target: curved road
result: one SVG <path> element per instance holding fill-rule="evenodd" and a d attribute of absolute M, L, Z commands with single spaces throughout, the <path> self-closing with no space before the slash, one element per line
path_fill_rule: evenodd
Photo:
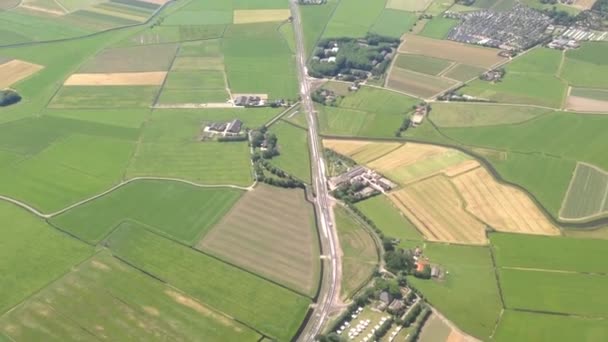
<path fill-rule="evenodd" d="M 315 195 L 314 201 L 318 216 L 318 225 L 321 244 L 321 250 L 324 256 L 323 262 L 325 262 L 318 299 L 310 318 L 300 335 L 297 341 L 313 341 L 316 335 L 320 333 L 328 318 L 329 313 L 338 295 L 340 275 L 340 256 L 337 250 L 337 236 L 332 221 L 332 208 L 330 203 L 326 180 L 323 152 L 319 139 L 317 122 L 313 104 L 310 96 L 311 90 L 307 77 L 306 58 L 303 29 L 297 0 L 290 0 L 290 6 L 296 43 L 296 55 L 298 78 L 299 78 L 302 109 L 306 114 L 308 126 L 313 184 L 313 188 Z"/>

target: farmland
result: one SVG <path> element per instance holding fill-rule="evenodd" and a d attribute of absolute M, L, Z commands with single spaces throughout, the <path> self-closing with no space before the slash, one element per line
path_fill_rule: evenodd
<path fill-rule="evenodd" d="M 417 1 L 411 0 L 387 0 L 387 8 L 390 8 L 405 11 L 415 12 L 419 12 L 423 11 L 428 7 L 432 0 Z"/>
<path fill-rule="evenodd" d="M 341 207 L 336 207 L 334 211 L 338 235 L 343 254 L 342 259 L 342 269 L 341 298 L 347 298 L 353 295 L 363 285 L 370 279 L 378 263 L 378 256 L 374 239 L 370 234 L 355 217 L 352 213 Z"/>
<path fill-rule="evenodd" d="M 422 245 L 425 255 L 429 257 L 431 262 L 439 265 L 450 272 L 443 281 L 425 280 L 413 277 L 407 277 L 410 283 L 424 294 L 429 303 L 451 319 L 457 326 L 475 337 L 487 340 L 492 333 L 502 307 L 490 253 L 488 248 L 480 247 L 449 245 L 430 243 L 426 243 Z M 412 242 L 412 246 L 418 245 Z"/>
<path fill-rule="evenodd" d="M 118 108 L 146 108 L 152 105 L 154 97 L 158 91 L 159 86 L 96 86 L 92 88 L 89 86 L 65 86 L 58 92 L 49 104 L 49 108 L 60 109 L 70 108 L 87 109 Z"/>
<path fill-rule="evenodd" d="M 359 91 L 344 98 L 338 107 L 323 106 L 318 108 L 320 112 L 319 119 L 320 130 L 323 134 L 349 136 L 372 137 L 393 137 L 395 131 L 402 123 L 406 114 L 417 101 L 411 97 L 387 90 L 369 87 L 362 87 Z"/>
<path fill-rule="evenodd" d="M 64 83 L 65 86 L 148 86 L 161 85 L 166 77 L 166 72 L 143 72 L 139 73 L 105 73 L 83 74 L 73 74 Z"/>
<path fill-rule="evenodd" d="M 480 75 L 487 70 L 484 68 L 463 64 L 459 64 L 447 71 L 443 76 L 452 79 L 462 82 L 469 81 Z"/>
<path fill-rule="evenodd" d="M 132 221 L 140 223 L 148 228 L 186 244 L 193 244 L 228 211 L 241 195 L 243 191 L 231 189 L 198 188 L 188 184 L 170 181 L 143 180 L 132 182 L 98 199 L 75 208 L 52 219 L 53 224 L 91 243 L 98 243 L 113 230 L 124 221 Z"/>
<path fill-rule="evenodd" d="M 55 230 L 43 221 L 31 215 L 20 208 L 6 202 L 0 202 L 0 223 L 3 227 L 0 233 L 0 268 L 4 270 L 0 276 L 0 285 L 3 290 L 3 294 L 0 298 L 0 313 L 2 314 L 54 280 L 69 271 L 71 267 L 93 254 L 93 249 Z M 56 253 L 59 249 L 62 253 Z"/>
<path fill-rule="evenodd" d="M 74 269 L 69 273 L 43 290 L 9 313 L 0 318 L 0 330 L 14 340 L 28 340 L 45 339 L 49 336 L 73 339 L 79 338 L 88 339 L 92 336 L 117 340 L 129 339 L 135 336 L 158 341 L 160 335 L 177 339 L 189 339 L 202 338 L 216 340 L 221 339 L 252 340 L 260 337 L 256 332 L 185 294 L 144 274 L 139 271 L 124 264 L 106 252 L 102 252 Z"/>
<path fill-rule="evenodd" d="M 562 55 L 559 51 L 542 48 L 532 50 L 506 66 L 506 76 L 499 83 L 491 83 L 480 80 L 473 81 L 462 90 L 463 93 L 484 99 L 500 102 L 509 103 L 531 104 L 555 108 L 561 108 L 564 97 L 566 93 L 567 85 L 558 75 Z"/>
<path fill-rule="evenodd" d="M 387 87 L 392 89 L 423 98 L 429 98 L 439 94 L 448 89 L 455 86 L 458 82 L 444 78 L 431 76 L 394 67 L 392 69 L 388 80 Z"/>
<path fill-rule="evenodd" d="M 322 36 L 326 38 L 339 37 L 365 37 L 365 36 L 385 7 L 385 0 L 377 0 L 365 1 L 357 0 L 355 1 L 340 1 Z"/>
<path fill-rule="evenodd" d="M 442 72 L 444 70 L 448 68 L 452 63 L 447 60 L 419 55 L 409 54 L 400 54 L 397 59 L 394 66 L 404 69 L 406 69 L 430 75 L 435 76 Z"/>
<path fill-rule="evenodd" d="M 580 49 L 567 52 L 561 77 L 567 80 L 572 86 L 590 88 L 608 88 L 605 81 L 608 76 L 608 61 L 604 58 L 608 52 L 608 43 L 588 42 L 582 45 Z"/>
<path fill-rule="evenodd" d="M 217 225 L 197 243 L 197 248 L 261 275 L 306 295 L 312 297 L 316 291 L 318 282 L 319 254 L 312 207 L 305 199 L 303 191 L 274 188 L 264 185 L 258 185 L 254 190 L 246 193 L 242 198 Z"/>
<path fill-rule="evenodd" d="M 283 121 L 280 121 L 273 125 L 270 130 L 278 136 L 278 142 L 279 156 L 273 157 L 271 162 L 275 165 L 291 175 L 296 177 L 309 184 L 311 179 L 310 154 L 307 145 L 308 140 L 306 131 Z"/>
<path fill-rule="evenodd" d="M 502 317 L 493 339 L 498 342 L 504 342 L 520 340 L 546 340 L 558 342 L 566 342 L 576 340 L 595 342 L 605 341 L 608 337 L 608 332 L 606 329 L 606 323 L 604 319 L 591 319 L 569 316 L 524 312 L 520 311 L 506 310 Z"/>
<path fill-rule="evenodd" d="M 602 89 L 580 88 L 571 88 L 570 87 L 566 104 L 566 108 L 569 110 L 592 112 L 608 112 L 608 91 Z"/>
<path fill-rule="evenodd" d="M 449 103 L 438 103 L 433 105 L 433 109 L 430 118 L 438 127 L 469 127 L 488 126 L 512 124 L 525 122 L 547 113 L 551 113 L 551 110 L 524 106 L 507 106 L 487 104 L 477 104 L 473 105 L 469 104 Z"/>
<path fill-rule="evenodd" d="M 388 8 L 383 10 L 376 21 L 370 29 L 371 32 L 385 36 L 399 38 L 413 26 L 417 19 L 415 14 L 403 11 L 391 9 Z"/>
<path fill-rule="evenodd" d="M 498 63 L 506 60 L 502 57 L 498 56 L 496 50 L 468 45 L 455 42 L 424 37 L 408 34 L 404 37 L 405 41 L 399 48 L 400 53 L 423 55 L 436 58 L 451 60 L 461 63 L 473 65 L 486 68 L 489 68 Z"/>
<path fill-rule="evenodd" d="M 43 68 L 43 66 L 38 65 L 19 60 L 11 60 L 0 63 L 0 76 L 2 77 L 2 81 L 0 81 L 0 88 L 4 89 L 13 84 L 18 82 L 23 79 L 28 77 Z"/>
<path fill-rule="evenodd" d="M 422 237 L 413 224 L 402 215 L 392 204 L 388 199 L 382 196 L 376 196 L 356 204 L 357 208 L 360 210 L 387 236 L 403 240 L 421 240 Z"/>
<path fill-rule="evenodd" d="M 444 39 L 452 28 L 458 24 L 457 20 L 437 16 L 432 19 L 425 24 L 423 29 L 419 35 L 430 38 L 439 39 Z"/>
<path fill-rule="evenodd" d="M 165 281 L 188 294 L 193 298 L 206 304 L 244 323 L 255 327 L 267 335 L 283 340 L 290 339 L 295 333 L 307 309 L 310 300 L 287 289 L 271 283 L 259 277 L 184 246 L 178 245 L 170 241 L 133 224 L 122 224 L 108 239 L 107 244 L 113 253 L 135 267 L 140 268 L 152 275 Z M 186 268 L 190 272 L 182 272 Z M 156 253 L 149 253 L 152 249 Z"/>
<path fill-rule="evenodd" d="M 118 73 L 137 72 L 160 71 L 167 71 L 169 68 L 177 50 L 177 44 L 163 44 L 159 45 L 147 45 L 127 47 L 112 48 L 106 49 L 99 53 L 89 60 L 79 69 L 79 73 Z M 142 62 L 142 56 L 149 56 L 149 58 L 145 58 Z"/>
<path fill-rule="evenodd" d="M 591 165 L 580 163 L 577 166 L 567 193 L 564 200 L 563 206 L 560 211 L 560 217 L 564 219 L 582 219 L 601 215 L 605 213 L 608 209 L 606 204 L 608 195 L 608 173 Z"/>

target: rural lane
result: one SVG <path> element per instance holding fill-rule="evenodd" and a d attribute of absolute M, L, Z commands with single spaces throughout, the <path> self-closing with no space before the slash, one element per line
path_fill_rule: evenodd
<path fill-rule="evenodd" d="M 312 174 L 313 178 L 314 202 L 317 211 L 318 227 L 324 264 L 320 290 L 312 314 L 298 337 L 297 341 L 313 341 L 316 335 L 320 333 L 339 294 L 340 270 L 340 256 L 337 246 L 337 236 L 332 219 L 332 208 L 327 187 L 322 147 L 320 145 L 320 139 L 317 131 L 318 125 L 311 97 L 311 88 L 307 78 L 306 57 L 303 29 L 297 0 L 290 0 L 290 6 L 296 43 L 296 58 L 298 77 L 300 85 L 300 91 L 302 111 L 306 114 L 308 126 Z"/>

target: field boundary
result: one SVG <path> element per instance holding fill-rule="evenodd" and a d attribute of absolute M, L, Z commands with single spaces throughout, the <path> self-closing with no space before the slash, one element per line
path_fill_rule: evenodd
<path fill-rule="evenodd" d="M 157 177 L 151 177 L 143 176 L 141 177 L 136 177 L 123 181 L 107 190 L 103 192 L 70 205 L 69 206 L 54 212 L 46 214 L 43 213 L 34 207 L 27 204 L 21 201 L 4 195 L 0 195 L 0 199 L 16 205 L 43 219 L 48 219 L 87 203 L 93 201 L 110 193 L 132 182 L 143 180 L 154 180 L 179 182 L 202 188 L 228 188 L 246 191 L 252 191 L 258 181 L 254 181 L 250 186 L 246 187 L 230 184 L 201 184 L 186 180 L 177 178 Z"/>
<path fill-rule="evenodd" d="M 608 225 L 608 216 L 584 222 L 571 222 L 562 220 L 553 216 L 530 191 L 518 184 L 505 180 L 485 157 L 466 147 L 479 147 L 477 146 L 466 146 L 457 141 L 453 144 L 439 142 L 409 137 L 402 137 L 400 140 L 392 137 L 376 137 L 372 138 L 368 137 L 346 136 L 324 134 L 320 134 L 321 138 L 325 139 L 348 140 L 358 140 L 374 142 L 411 142 L 437 146 L 455 149 L 472 157 L 488 170 L 498 183 L 511 186 L 522 191 L 533 200 L 543 214 L 559 229 L 565 228 L 569 228 L 581 230 L 594 230 L 606 225 Z M 441 136 L 451 141 L 455 140 L 446 136 L 433 124 Z M 544 154 L 547 156 L 560 158 L 558 156 Z M 528 153 L 522 152 L 525 154 L 536 154 L 534 153 Z M 510 152 L 522 153 L 517 151 Z"/>

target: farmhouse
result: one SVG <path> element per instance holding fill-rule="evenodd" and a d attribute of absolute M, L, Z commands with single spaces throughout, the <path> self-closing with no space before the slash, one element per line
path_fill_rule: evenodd
<path fill-rule="evenodd" d="M 415 111 L 410 120 L 410 123 L 412 127 L 416 127 L 422 124 L 422 123 L 428 112 L 429 106 L 426 104 L 417 105 Z"/>
<path fill-rule="evenodd" d="M 365 187 L 358 193 L 364 198 L 370 195 L 375 191 L 384 192 L 396 187 L 396 184 L 374 171 L 362 166 L 356 166 L 340 176 L 332 177 L 329 182 L 331 191 L 343 185 L 357 183 L 363 184 Z"/>
<path fill-rule="evenodd" d="M 257 95 L 239 95 L 241 96 L 236 96 L 234 99 L 234 104 L 235 106 L 244 107 L 260 107 L 265 105 L 266 103 L 265 99 L 262 99 L 262 97 Z"/>
<path fill-rule="evenodd" d="M 204 132 L 211 135 L 218 134 L 224 136 L 233 136 L 238 135 L 241 133 L 243 122 L 235 118 L 233 121 L 227 122 L 211 123 L 204 127 Z"/>

